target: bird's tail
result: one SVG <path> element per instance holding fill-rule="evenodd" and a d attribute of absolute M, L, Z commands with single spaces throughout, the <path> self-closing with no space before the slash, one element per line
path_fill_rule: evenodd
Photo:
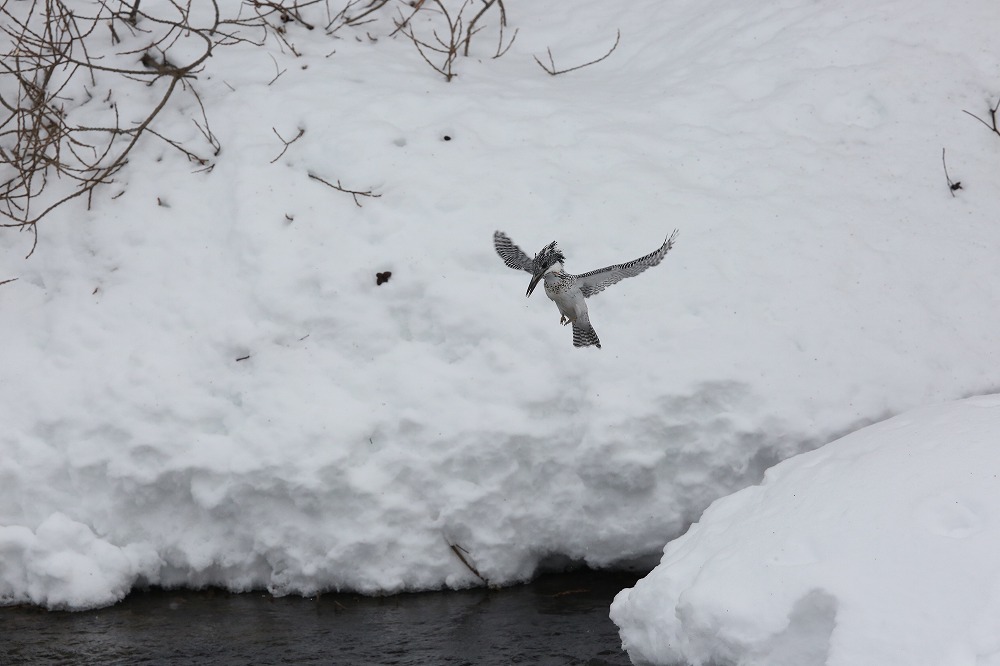
<path fill-rule="evenodd" d="M 577 321 L 573 322 L 573 343 L 575 347 L 595 346 L 601 349 L 601 343 L 595 330 L 587 318 L 581 318 Z"/>

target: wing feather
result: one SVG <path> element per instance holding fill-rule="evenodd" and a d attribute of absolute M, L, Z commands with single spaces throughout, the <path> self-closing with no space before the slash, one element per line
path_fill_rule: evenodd
<path fill-rule="evenodd" d="M 672 248 L 678 232 L 676 229 L 657 250 L 635 260 L 621 264 L 611 266 L 576 276 L 577 284 L 586 298 L 601 292 L 608 287 L 628 277 L 634 277 L 649 268 L 658 265 Z"/>
<path fill-rule="evenodd" d="M 508 267 L 533 273 L 534 263 L 504 232 L 499 231 L 495 231 L 493 240 L 495 249 L 497 253 Z"/>

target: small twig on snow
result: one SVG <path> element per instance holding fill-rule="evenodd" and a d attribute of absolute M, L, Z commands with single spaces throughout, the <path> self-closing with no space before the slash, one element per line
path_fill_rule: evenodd
<path fill-rule="evenodd" d="M 998 126 L 997 114 L 1000 109 L 1000 99 L 998 99 L 997 103 L 989 109 L 990 115 L 991 123 L 986 122 L 985 120 L 974 114 L 964 109 L 963 112 L 977 120 L 996 134 L 1000 135 L 1000 129 Z"/>
<path fill-rule="evenodd" d="M 312 30 L 316 27 L 303 19 L 298 10 L 298 3 L 291 7 L 286 6 L 279 2 L 255 0 L 251 0 L 251 4 L 256 8 L 269 8 L 278 13 L 282 22 L 288 22 L 293 21 L 300 24 L 309 30 Z"/>
<path fill-rule="evenodd" d="M 501 23 L 499 30 L 499 34 L 497 50 L 496 54 L 491 59 L 498 59 L 507 53 L 513 44 L 519 32 L 519 28 L 515 30 L 506 46 L 503 45 L 504 33 L 503 35 L 504 27 L 504 23 Z"/>
<path fill-rule="evenodd" d="M 389 37 L 394 37 L 396 33 L 402 31 L 404 27 L 406 27 L 414 16 L 420 11 L 424 4 L 424 0 L 420 0 L 412 5 L 413 10 L 401 23 L 393 19 L 393 21 L 396 25 L 396 29 L 389 34 Z M 402 10 L 397 9 L 399 13 L 402 17 Z"/>
<path fill-rule="evenodd" d="M 2 285 L 10 283 L 19 279 L 20 278 L 15 277 L 15 278 L 8 279 L 6 280 L 0 281 L 0 285 Z"/>
<path fill-rule="evenodd" d="M 309 178 L 316 180 L 336 190 L 352 195 L 357 206 L 363 207 L 358 198 L 360 196 L 375 198 L 379 198 L 382 194 L 374 194 L 371 190 L 363 191 L 352 190 L 342 186 L 339 179 L 335 185 L 322 178 L 311 173 L 308 173 Z"/>
<path fill-rule="evenodd" d="M 221 143 L 212 131 L 210 127 L 206 110 L 199 94 L 192 86 L 190 90 L 197 102 L 201 111 L 203 123 L 199 123 L 197 119 L 191 119 L 206 140 L 213 147 L 213 156 L 218 156 L 222 149 Z M 199 171 L 205 171 L 210 172 L 214 167 L 214 163 Z"/>
<path fill-rule="evenodd" d="M 600 62 L 607 58 L 615 51 L 619 44 L 620 40 L 620 30 L 618 30 L 614 44 L 606 54 L 592 61 L 576 66 L 560 70 L 556 68 L 552 54 L 551 49 L 547 49 L 550 64 L 548 67 L 535 56 L 533 56 L 538 65 L 549 74 L 553 76 L 577 70 Z"/>
<path fill-rule="evenodd" d="M 450 548 L 466 568 L 481 580 L 485 585 L 489 586 L 489 583 L 486 578 L 482 576 L 478 570 L 473 566 L 463 554 L 463 553 L 471 555 L 467 550 L 456 544 L 449 543 Z"/>
<path fill-rule="evenodd" d="M 955 191 L 963 188 L 960 181 L 955 182 L 950 179 L 947 168 L 945 158 L 945 147 L 942 150 L 942 161 L 947 182 L 952 196 L 955 197 Z"/>
<path fill-rule="evenodd" d="M 282 150 L 275 158 L 270 161 L 272 164 L 282 157 L 288 149 L 289 146 L 303 136 L 305 131 L 305 128 L 299 128 L 298 134 L 291 140 L 285 140 L 277 131 L 273 126 L 272 130 L 279 139 L 283 142 L 284 146 Z"/>
<path fill-rule="evenodd" d="M 268 54 L 271 58 L 274 64 L 276 71 L 276 75 L 268 82 L 268 86 L 272 85 L 282 75 L 288 70 L 286 69 L 280 69 L 276 60 L 271 54 Z"/>
<path fill-rule="evenodd" d="M 358 25 L 364 18 L 377 11 L 387 4 L 389 0 L 378 0 L 372 2 L 366 10 L 356 15 L 349 17 L 345 17 L 343 21 L 344 25 Z M 348 7 L 352 6 L 355 3 L 350 3 Z"/>
<path fill-rule="evenodd" d="M 182 144 L 167 137 L 154 130 L 147 127 L 146 131 L 162 140 L 182 153 L 189 161 L 194 162 L 201 166 L 207 166 L 210 162 L 208 160 L 185 148 Z"/>

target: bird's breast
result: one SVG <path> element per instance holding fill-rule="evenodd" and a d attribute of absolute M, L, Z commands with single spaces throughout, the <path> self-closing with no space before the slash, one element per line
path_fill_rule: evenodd
<path fill-rule="evenodd" d="M 571 281 L 564 280 L 556 278 L 551 279 L 547 276 L 546 276 L 544 288 L 548 296 L 553 299 L 569 292 L 572 287 Z"/>

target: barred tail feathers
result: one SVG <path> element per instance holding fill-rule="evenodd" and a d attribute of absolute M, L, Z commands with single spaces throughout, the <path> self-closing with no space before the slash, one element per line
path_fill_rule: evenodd
<path fill-rule="evenodd" d="M 573 343 L 575 347 L 595 346 L 600 349 L 601 343 L 595 330 L 587 317 L 582 317 L 572 323 L 573 333 Z"/>

